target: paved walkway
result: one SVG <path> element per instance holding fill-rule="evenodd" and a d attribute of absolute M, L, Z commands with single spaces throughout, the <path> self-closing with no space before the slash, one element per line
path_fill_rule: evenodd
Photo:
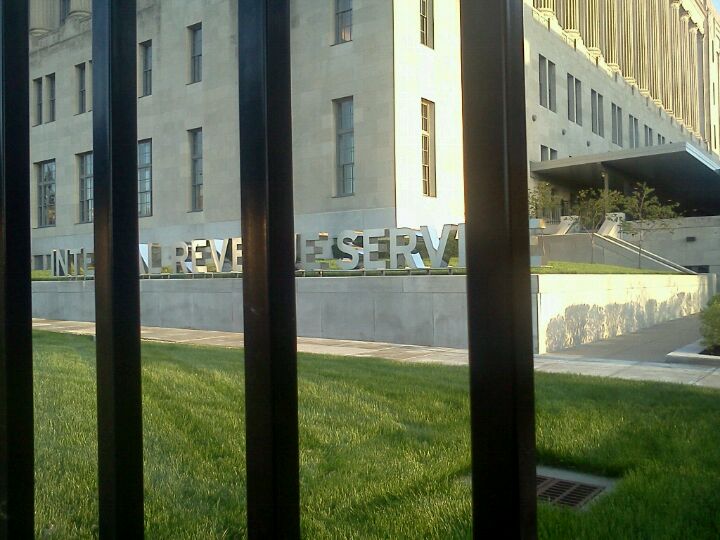
<path fill-rule="evenodd" d="M 697 330 L 697 321 L 682 319 L 656 328 L 665 327 L 663 331 L 652 329 L 627 336 L 562 352 L 535 357 L 535 370 L 541 372 L 575 374 L 608 377 L 631 380 L 644 380 L 676 383 L 715 388 L 720 389 L 720 367 L 668 363 L 666 358 L 660 356 L 661 351 L 670 346 L 669 352 L 697 339 L 692 337 L 692 324 Z M 467 364 L 467 350 L 458 349 L 312 338 L 298 338 L 298 350 L 303 353 L 324 354 L 337 356 L 381 358 L 416 363 L 433 363 L 446 365 L 463 366 Z M 242 347 L 244 343 L 243 334 L 227 332 L 142 327 L 142 338 L 149 341 L 178 343 L 207 346 Z M 95 323 L 33 319 L 33 327 L 39 330 L 86 335 L 95 335 Z M 668 334 L 675 335 L 675 340 L 664 340 Z M 641 360 L 631 357 L 632 351 L 636 351 Z M 687 343 L 674 343 L 687 338 Z"/>

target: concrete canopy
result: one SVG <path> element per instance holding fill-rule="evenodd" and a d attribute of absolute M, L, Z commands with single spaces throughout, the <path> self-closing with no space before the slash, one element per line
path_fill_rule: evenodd
<path fill-rule="evenodd" d="M 536 176 L 551 182 L 575 189 L 604 186 L 606 173 L 609 186 L 614 189 L 626 189 L 637 182 L 644 182 L 656 189 L 659 195 L 680 203 L 685 210 L 691 213 L 712 215 L 720 213 L 720 163 L 688 142 L 670 144 L 548 161 L 530 163 L 530 172 Z"/>

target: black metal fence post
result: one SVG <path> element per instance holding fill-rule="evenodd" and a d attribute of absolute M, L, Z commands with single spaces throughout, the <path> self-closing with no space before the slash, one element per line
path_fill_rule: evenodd
<path fill-rule="evenodd" d="M 527 160 L 524 71 L 523 0 L 461 0 L 464 157 L 466 206 L 467 276 L 471 390 L 473 519 L 474 537 L 532 538 L 536 536 L 536 517 L 533 358 L 529 256 Z"/>
<path fill-rule="evenodd" d="M 241 156 L 241 211 L 243 244 L 245 357 L 246 367 L 246 419 L 248 531 L 251 538 L 299 538 L 299 461 L 297 391 L 297 351 L 295 302 L 291 108 L 289 0 L 239 0 L 238 16 L 240 142 Z"/>
<path fill-rule="evenodd" d="M 128 268 L 128 261 L 136 261 L 138 257 L 136 45 L 136 0 L 93 0 L 93 132 L 95 207 L 95 276 L 97 357 L 99 492 L 100 534 L 102 538 L 141 538 L 144 530 L 143 493 L 143 457 L 141 388 L 139 276 Z"/>
<path fill-rule="evenodd" d="M 29 109 L 29 0 L 0 0 L 0 195 L 0 538 L 32 538 L 34 534 L 34 461 L 31 305 L 31 283 Z"/>

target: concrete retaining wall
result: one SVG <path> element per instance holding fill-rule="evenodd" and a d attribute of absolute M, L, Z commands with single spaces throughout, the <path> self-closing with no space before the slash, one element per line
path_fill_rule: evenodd
<path fill-rule="evenodd" d="M 578 345 L 629 333 L 664 322 L 699 312 L 707 303 L 716 290 L 716 275 L 539 275 L 537 301 L 538 338 L 537 347 L 540 352 L 552 352 Z"/>
<path fill-rule="evenodd" d="M 467 348 L 467 317 L 465 278 L 461 276 L 405 276 L 399 277 L 298 278 L 297 283 L 298 332 L 300 336 L 373 341 L 460 348 Z M 633 331 L 699 311 L 705 304 L 715 289 L 715 276 L 622 276 L 541 275 L 532 277 L 533 332 L 536 351 L 543 353 Z M 188 279 L 184 280 L 141 280 L 142 324 L 148 326 L 233 331 L 242 332 L 242 279 Z M 76 281 L 72 282 L 33 282 L 33 316 L 46 319 L 94 321 L 94 281 Z"/>

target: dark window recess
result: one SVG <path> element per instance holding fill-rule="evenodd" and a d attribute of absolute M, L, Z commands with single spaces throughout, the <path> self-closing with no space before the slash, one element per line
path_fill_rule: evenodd
<path fill-rule="evenodd" d="M 693 236 L 690 236 L 686 237 L 686 242 L 691 243 L 696 242 L 697 240 L 697 238 Z"/>

